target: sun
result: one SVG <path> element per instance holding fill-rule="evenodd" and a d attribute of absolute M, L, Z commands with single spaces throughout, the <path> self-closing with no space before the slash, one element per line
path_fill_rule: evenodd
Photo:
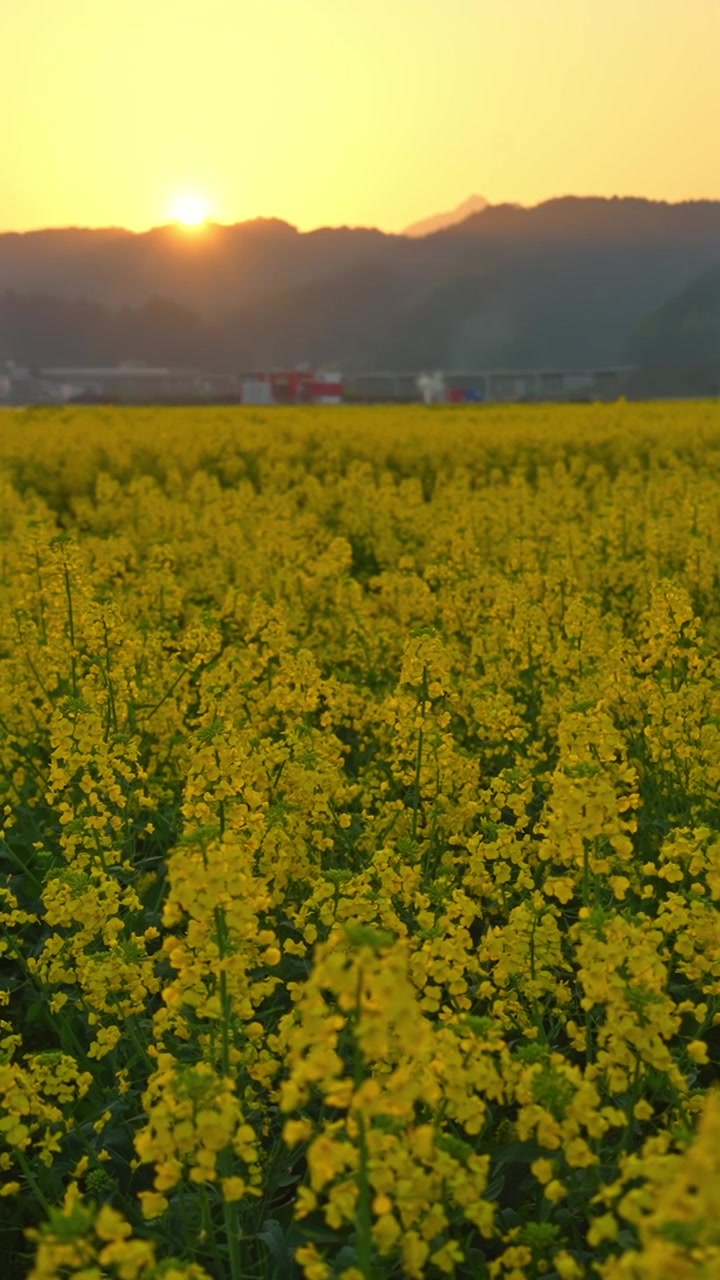
<path fill-rule="evenodd" d="M 193 228 L 201 227 L 207 220 L 209 213 L 209 205 L 205 197 L 199 194 L 186 192 L 178 195 L 173 201 L 171 211 L 174 220 L 186 227 Z"/>

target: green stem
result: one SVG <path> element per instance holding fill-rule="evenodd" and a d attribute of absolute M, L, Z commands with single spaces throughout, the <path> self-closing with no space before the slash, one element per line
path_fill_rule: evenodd
<path fill-rule="evenodd" d="M 583 874 L 582 889 L 583 905 L 589 908 L 590 885 L 589 852 L 587 842 L 583 842 Z"/>
<path fill-rule="evenodd" d="M 71 648 L 71 672 L 73 695 L 77 699 L 77 676 L 75 650 L 75 636 L 74 621 L 72 603 L 72 594 L 69 571 L 66 562 L 64 568 L 64 577 L 68 609 L 69 633 Z"/>
<path fill-rule="evenodd" d="M 204 1184 L 200 1184 L 200 1198 L 202 1225 L 214 1260 L 218 1280 L 223 1276 L 225 1270 L 218 1246 L 217 1239 L 212 1221 L 209 1204 L 207 1190 Z"/>
<path fill-rule="evenodd" d="M 47 634 L 45 618 L 42 578 L 40 570 L 40 556 L 36 550 L 35 555 L 36 574 L 38 587 L 38 599 L 40 618 L 40 634 L 43 645 L 47 645 Z"/>
<path fill-rule="evenodd" d="M 370 1188 L 368 1174 L 368 1151 L 364 1118 L 360 1111 L 357 1115 L 360 1160 L 358 1174 L 358 1202 L 356 1214 L 357 1240 L 357 1254 L 358 1266 L 365 1280 L 372 1280 L 372 1246 Z"/>
<path fill-rule="evenodd" d="M 50 706 L 53 707 L 54 703 L 32 659 L 27 651 L 25 655 L 29 667 L 43 695 Z"/>
<path fill-rule="evenodd" d="M 222 1070 L 224 1075 L 228 1076 L 230 1072 L 230 1017 L 231 1013 L 226 971 L 223 963 L 227 950 L 226 923 L 222 907 L 216 905 L 214 912 L 218 950 L 220 961 L 220 973 L 219 978 L 222 1015 L 221 1020 L 222 1054 Z"/>
<path fill-rule="evenodd" d="M 358 1127 L 359 1166 L 358 1171 L 358 1199 L 355 1220 L 357 1239 L 357 1253 L 358 1267 L 365 1280 L 372 1280 L 372 1253 L 370 1185 L 368 1174 L 369 1160 L 364 1115 L 359 1111 L 354 1114 Z M 361 1014 L 362 988 L 362 967 L 358 966 L 355 1008 L 352 1015 L 353 1034 L 353 1078 L 356 1091 L 360 1088 L 365 1078 L 364 1059 L 357 1038 L 357 1028 Z"/>
<path fill-rule="evenodd" d="M 417 747 L 413 805 L 412 836 L 414 841 L 417 836 L 418 817 L 420 798 L 420 787 L 424 734 L 422 722 L 418 732 L 418 743 Z M 425 703 L 427 699 L 427 668 L 424 667 L 421 688 L 420 709 L 421 719 L 424 715 Z"/>
<path fill-rule="evenodd" d="M 242 1271 L 238 1209 L 236 1203 L 223 1200 L 223 1215 L 228 1248 L 228 1252 L 230 1267 L 231 1280 L 243 1280 Z"/>
<path fill-rule="evenodd" d="M 585 1039 L 586 1065 L 590 1065 L 593 1061 L 592 1025 L 589 1010 L 585 1010 L 585 1015 L 584 1019 L 585 1025 Z"/>
<path fill-rule="evenodd" d="M 221 1058 L 223 1075 L 227 1077 L 230 1073 L 230 1029 L 231 1013 L 226 971 L 222 963 L 227 952 L 227 933 L 225 916 L 222 907 L 216 906 L 214 912 L 218 950 L 221 963 L 220 976 L 220 990 L 222 1017 L 221 1022 Z M 223 1199 L 223 1215 L 230 1268 L 231 1280 L 242 1280 L 239 1221 L 237 1204 Z"/>
<path fill-rule="evenodd" d="M 532 981 L 534 981 L 536 974 L 535 951 L 535 933 L 538 920 L 538 913 L 534 911 L 532 925 L 530 930 L 529 945 L 530 975 Z"/>
<path fill-rule="evenodd" d="M 51 1207 L 33 1174 L 27 1159 L 22 1151 L 17 1150 L 15 1154 L 26 1180 L 38 1202 L 47 1216 L 49 1217 L 51 1212 Z"/>
<path fill-rule="evenodd" d="M 24 874 L 32 881 L 38 891 L 41 893 L 43 888 L 43 882 L 30 869 L 15 852 L 7 842 L 6 838 L 0 838 L 0 846 L 4 851 L 12 862 L 21 869 Z"/>
<path fill-rule="evenodd" d="M 106 658 L 106 673 L 108 693 L 108 731 L 111 727 L 116 733 L 118 728 L 114 689 L 111 671 L 111 652 L 109 642 L 108 630 L 106 621 L 103 619 L 104 638 Z"/>
<path fill-rule="evenodd" d="M 177 686 L 184 677 L 189 674 L 189 668 L 183 668 L 167 689 L 160 699 L 147 710 L 146 714 L 138 718 L 143 722 L 147 721 L 164 703 L 171 695 Z M 136 708 L 132 708 L 129 718 L 134 718 L 134 712 Z"/>
<path fill-rule="evenodd" d="M 222 839 L 225 832 L 226 819 L 225 818 L 225 803 L 223 799 L 218 801 L 218 812 L 220 835 Z M 215 761 L 218 768 L 219 773 L 222 774 L 222 770 L 221 761 L 217 747 L 214 752 Z"/>
<path fill-rule="evenodd" d="M 125 1026 L 130 1038 L 138 1051 L 139 1059 L 145 1063 L 153 1072 L 156 1068 L 156 1064 L 149 1055 L 145 1046 L 134 1024 L 135 1020 L 134 1015 L 125 1020 Z"/>

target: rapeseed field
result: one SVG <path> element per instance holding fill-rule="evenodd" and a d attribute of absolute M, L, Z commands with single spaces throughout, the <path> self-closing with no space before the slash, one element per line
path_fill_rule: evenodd
<path fill-rule="evenodd" d="M 624 405 L 461 409 L 24 410 L 0 418 L 0 952 L 0 1250 L 11 1280 L 377 1280 L 453 1276 L 468 1280 L 713 1280 L 720 1275 L 720 493 L 720 406 L 711 404 Z"/>

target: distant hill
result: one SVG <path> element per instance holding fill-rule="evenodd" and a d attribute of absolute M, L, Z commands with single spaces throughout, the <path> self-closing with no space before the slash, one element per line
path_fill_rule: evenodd
<path fill-rule="evenodd" d="M 155 365 L 187 366 L 221 370 L 231 354 L 222 348 L 222 332 L 187 308 L 169 299 L 152 298 L 141 306 L 112 309 L 90 300 L 73 301 L 46 295 L 24 295 L 8 292 L 0 297 L 0 362 L 9 359 L 26 366 L 85 366 L 110 365 L 129 360 L 136 360 Z"/>
<path fill-rule="evenodd" d="M 452 210 L 425 218 L 406 227 L 403 234 L 409 237 L 423 237 L 450 226 L 456 225 L 475 213 L 483 210 L 488 206 L 488 202 L 484 197 L 477 195 L 472 195 Z"/>
<path fill-rule="evenodd" d="M 154 296 L 169 297 L 210 317 L 239 302 L 249 302 L 285 287 L 310 283 L 375 259 L 392 238 L 377 230 L 334 228 L 301 233 L 290 224 L 274 219 L 259 219 L 229 226 L 210 224 L 199 232 L 172 225 L 139 234 L 121 230 L 70 229 L 0 234 L 0 292 L 44 293 L 75 300 L 84 298 L 112 306 L 139 306 Z"/>
<path fill-rule="evenodd" d="M 648 394 L 686 395 L 688 385 L 702 385 L 708 393 L 720 394 L 720 260 L 715 266 L 703 272 L 662 306 L 646 317 L 631 336 L 626 348 L 628 359 L 640 367 L 634 386 Z"/>
<path fill-rule="evenodd" d="M 642 344 L 643 325 L 720 262 L 720 201 L 669 204 L 638 199 L 565 197 L 530 208 L 513 205 L 486 206 L 458 223 L 424 235 L 390 235 L 368 228 L 322 228 L 305 234 L 281 220 L 263 219 L 191 234 L 172 226 L 137 235 L 121 230 L 66 230 L 0 235 L 0 359 L 35 364 L 133 359 L 227 370 L 307 362 L 357 368 L 577 367 L 643 361 L 652 355 Z M 682 347 L 683 360 L 693 354 L 693 338 Z"/>
<path fill-rule="evenodd" d="M 642 246 L 608 248 L 604 246 L 575 249 L 565 246 L 524 252 L 478 272 L 468 271 L 447 281 L 409 312 L 402 327 L 397 327 L 381 355 L 380 363 L 399 367 L 433 364 L 450 369 L 468 369 L 479 363 L 489 367 L 580 367 L 625 362 L 624 336 L 686 276 L 689 265 Z"/>

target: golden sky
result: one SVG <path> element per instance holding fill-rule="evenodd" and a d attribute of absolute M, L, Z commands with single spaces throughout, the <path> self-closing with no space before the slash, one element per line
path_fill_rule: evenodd
<path fill-rule="evenodd" d="M 720 196 L 717 130 L 720 123 L 720 0 L 0 0 L 0 231 L 64 225 L 123 226 L 138 230 L 167 222 L 178 193 L 193 192 L 207 199 L 212 217 L 225 224 L 257 216 L 280 216 L 304 229 L 320 225 L 371 225 L 394 231 L 478 192 L 494 203 L 506 200 L 532 204 L 559 194 L 639 195 L 672 201 Z"/>

